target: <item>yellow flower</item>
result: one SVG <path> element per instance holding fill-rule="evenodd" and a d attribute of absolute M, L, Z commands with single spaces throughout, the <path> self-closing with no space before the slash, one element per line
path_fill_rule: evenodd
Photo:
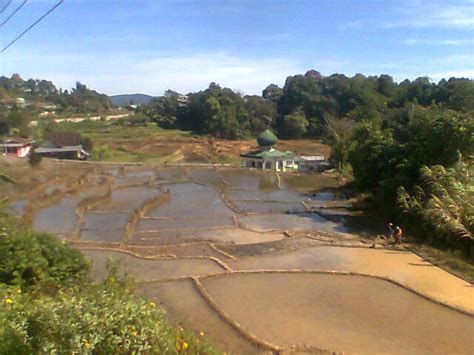
<path fill-rule="evenodd" d="M 199 335 L 202 336 L 204 336 L 206 334 L 202 331 L 200 331 Z"/>
<path fill-rule="evenodd" d="M 14 300 L 10 298 L 6 298 L 4 301 L 4 304 L 13 304 L 14 302 Z"/>
<path fill-rule="evenodd" d="M 17 292 L 19 294 L 23 293 L 22 292 L 21 289 L 18 289 Z"/>
<path fill-rule="evenodd" d="M 184 341 L 181 344 L 178 340 L 176 343 L 176 347 L 177 351 L 184 351 L 189 348 L 189 344 L 188 343 Z"/>
<path fill-rule="evenodd" d="M 86 349 L 91 349 L 92 348 L 92 344 L 88 342 L 87 342 L 83 345 L 85 345 Z"/>
<path fill-rule="evenodd" d="M 135 337 L 135 335 L 136 337 L 138 333 L 137 332 L 137 331 L 132 331 L 131 334 L 131 336 Z"/>
<path fill-rule="evenodd" d="M 154 308 L 156 307 L 155 303 L 151 302 L 149 303 L 149 307 L 153 309 Z"/>
<path fill-rule="evenodd" d="M 183 332 L 184 330 L 184 328 L 180 326 L 179 329 L 179 331 Z"/>

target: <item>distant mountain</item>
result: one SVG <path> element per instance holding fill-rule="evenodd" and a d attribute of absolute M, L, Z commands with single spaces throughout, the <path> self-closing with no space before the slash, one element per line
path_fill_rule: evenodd
<path fill-rule="evenodd" d="M 111 101 L 114 106 L 124 106 L 130 104 L 133 99 L 133 104 L 139 105 L 148 104 L 154 97 L 149 95 L 143 94 L 124 94 L 122 95 L 117 95 L 109 96 L 110 101 Z"/>

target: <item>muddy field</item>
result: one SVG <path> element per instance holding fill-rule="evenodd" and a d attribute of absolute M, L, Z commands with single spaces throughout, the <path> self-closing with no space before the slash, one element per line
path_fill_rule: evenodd
<path fill-rule="evenodd" d="M 286 351 L 321 353 L 333 352 L 372 354 L 426 354 L 443 353 L 474 354 L 474 289 L 471 285 L 426 262 L 405 249 L 382 245 L 373 250 L 370 229 L 363 235 L 355 234 L 349 219 L 360 215 L 339 188 L 341 181 L 337 176 L 329 174 L 308 175 L 265 173 L 235 168 L 184 166 L 157 167 L 49 162 L 34 172 L 18 165 L 10 174 L 19 182 L 14 187 L 1 185 L 0 196 L 9 196 L 10 210 L 36 229 L 52 233 L 72 246 L 81 249 L 93 262 L 93 278 L 101 281 L 107 274 L 107 259 L 120 259 L 120 270 L 135 277 L 142 295 L 163 305 L 172 321 L 202 332 L 226 352 L 243 354 Z"/>

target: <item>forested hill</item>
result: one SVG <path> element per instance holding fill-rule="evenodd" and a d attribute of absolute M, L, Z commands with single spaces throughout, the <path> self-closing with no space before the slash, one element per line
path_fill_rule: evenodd
<path fill-rule="evenodd" d="M 139 105 L 148 104 L 154 97 L 149 95 L 143 94 L 124 94 L 122 95 L 117 95 L 109 96 L 110 101 L 111 101 L 114 106 L 123 106 L 131 104 Z"/>
<path fill-rule="evenodd" d="M 41 107 L 56 106 L 56 111 L 62 112 L 79 113 L 99 113 L 108 110 L 112 105 L 107 95 L 99 93 L 88 88 L 79 82 L 76 83 L 76 87 L 69 90 L 58 89 L 51 81 L 34 79 L 23 80 L 19 74 L 15 74 L 10 78 L 4 76 L 0 77 L 0 103 L 7 105 L 11 103 L 15 103 L 18 98 L 24 100 L 27 106 L 34 106 L 36 105 Z"/>
<path fill-rule="evenodd" d="M 425 107 L 436 105 L 442 108 L 466 113 L 474 111 L 474 81 L 467 79 L 459 79 L 453 78 L 434 83 L 426 77 L 421 77 L 413 81 L 405 80 L 397 84 L 389 75 L 371 76 L 367 77 L 361 74 L 350 77 L 340 74 L 335 74 L 325 77 L 313 69 L 304 75 L 288 76 L 283 89 L 271 83 L 263 92 L 261 96 L 243 96 L 227 88 L 222 88 L 213 82 L 206 90 L 188 94 L 186 104 L 181 101 L 182 95 L 172 91 L 167 91 L 164 96 L 156 98 L 142 111 L 147 117 L 165 128 L 176 128 L 189 129 L 198 133 L 209 134 L 226 138 L 234 138 L 256 133 L 269 125 L 283 138 L 316 137 L 327 135 L 328 126 L 334 127 L 345 124 L 341 119 L 350 122 L 375 121 L 394 114 L 408 105 L 419 105 Z"/>

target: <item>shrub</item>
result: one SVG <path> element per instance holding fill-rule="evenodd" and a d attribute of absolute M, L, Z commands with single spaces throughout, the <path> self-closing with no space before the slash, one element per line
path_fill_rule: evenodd
<path fill-rule="evenodd" d="M 80 252 L 70 248 L 51 236 L 22 228 L 18 222 L 0 210 L 0 354 L 30 354 L 34 353 L 71 354 L 137 354 L 141 353 L 174 354 L 185 352 L 197 354 L 211 354 L 218 353 L 205 340 L 182 328 L 176 329 L 167 322 L 164 312 L 156 307 L 154 303 L 140 299 L 133 294 L 133 284 L 129 279 L 118 276 L 118 265 L 112 263 L 109 277 L 104 283 L 95 285 L 88 282 L 88 265 Z"/>
<path fill-rule="evenodd" d="M 0 291 L 0 340 L 0 353 L 87 353 L 104 354 L 127 353 L 179 353 L 182 349 L 192 353 L 216 353 L 206 342 L 181 328 L 176 329 L 169 325 L 162 310 L 156 309 L 154 304 L 140 299 L 125 290 L 122 290 L 113 283 L 108 283 L 103 285 L 88 287 L 79 293 L 70 288 L 54 296 L 43 296 L 37 299 L 30 294 L 18 293 L 18 289 L 8 288 Z"/>
<path fill-rule="evenodd" d="M 90 137 L 82 137 L 81 140 L 81 145 L 82 145 L 84 150 L 88 152 L 92 152 L 93 150 L 93 143 Z"/>
<path fill-rule="evenodd" d="M 24 290 L 33 286 L 44 287 L 62 287 L 76 284 L 87 279 L 88 271 L 88 264 L 79 251 L 64 246 L 55 238 L 49 235 L 24 229 L 3 213 L 0 217 L 0 284 L 17 285 Z"/>
<path fill-rule="evenodd" d="M 109 154 L 109 147 L 106 145 L 104 145 L 97 148 L 92 151 L 92 156 L 93 160 L 102 160 L 106 159 Z"/>
<path fill-rule="evenodd" d="M 33 149 L 30 154 L 29 159 L 29 163 L 32 167 L 36 167 L 42 160 L 42 156 L 34 151 L 34 149 Z"/>

